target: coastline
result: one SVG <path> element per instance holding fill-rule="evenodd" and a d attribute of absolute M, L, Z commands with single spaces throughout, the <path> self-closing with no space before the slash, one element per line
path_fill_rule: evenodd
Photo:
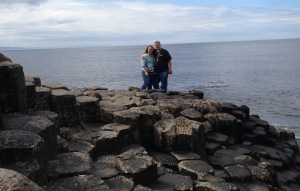
<path fill-rule="evenodd" d="M 102 87 L 76 88 L 70 89 L 62 84 L 55 83 L 43 84 L 38 76 L 25 76 L 21 65 L 1 62 L 0 69 L 2 76 L 1 83 L 0 148 L 1 160 L 0 177 L 16 186 L 21 186 L 22 181 L 26 181 L 32 190 L 42 190 L 75 189 L 79 188 L 109 190 L 113 188 L 128 188 L 128 190 L 159 190 L 163 189 L 176 190 L 249 190 L 256 188 L 264 190 L 281 190 L 300 189 L 300 163 L 299 146 L 294 133 L 284 129 L 277 129 L 256 115 L 250 115 L 250 108 L 245 105 L 237 106 L 231 103 L 223 103 L 210 99 L 203 99 L 204 91 L 192 90 L 187 93 L 157 90 L 142 91 L 133 87 L 126 90 L 110 90 Z M 8 177 L 6 173 L 16 173 L 15 178 Z"/>

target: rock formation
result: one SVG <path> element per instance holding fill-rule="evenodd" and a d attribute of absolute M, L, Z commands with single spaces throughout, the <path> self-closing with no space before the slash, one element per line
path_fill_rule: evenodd
<path fill-rule="evenodd" d="M 254 190 L 300 190 L 300 162 L 299 147 L 293 132 L 283 129 L 277 129 L 256 115 L 250 115 L 250 110 L 246 105 L 238 106 L 231 103 L 221 103 L 215 100 L 203 99 L 203 92 L 195 89 L 187 93 L 172 91 L 165 92 L 160 90 L 141 91 L 137 87 L 126 90 L 110 90 L 99 87 L 70 89 L 62 84 L 56 83 L 43 85 L 38 77 L 24 76 L 22 66 L 17 64 L 0 62 L 0 161 L 0 190 L 45 190 L 49 191 L 64 190 L 205 190 L 213 191 Z"/>

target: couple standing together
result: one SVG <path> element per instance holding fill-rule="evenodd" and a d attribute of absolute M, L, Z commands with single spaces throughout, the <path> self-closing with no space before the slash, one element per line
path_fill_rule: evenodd
<path fill-rule="evenodd" d="M 166 91 L 167 91 L 168 81 L 168 75 L 173 73 L 172 70 L 172 64 L 171 60 L 172 58 L 169 53 L 166 49 L 161 48 L 161 44 L 158 40 L 155 43 L 155 50 L 152 45 L 147 46 L 146 50 L 145 51 L 143 56 L 142 54 L 142 62 L 141 60 L 142 70 L 143 84 L 141 88 L 142 89 L 152 89 L 152 85 L 154 89 L 158 89 L 160 88 Z M 161 85 L 159 88 L 159 83 L 161 83 Z"/>

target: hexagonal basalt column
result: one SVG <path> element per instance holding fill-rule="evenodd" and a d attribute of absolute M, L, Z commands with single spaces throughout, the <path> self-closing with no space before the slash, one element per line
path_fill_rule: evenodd
<path fill-rule="evenodd" d="M 51 96 L 51 92 L 49 88 L 43 87 L 36 87 L 36 104 L 35 109 L 40 110 L 50 110 L 51 108 L 50 101 Z"/>
<path fill-rule="evenodd" d="M 135 182 L 133 183 L 144 185 L 149 185 L 157 181 L 157 165 L 154 159 L 145 153 L 139 151 L 142 151 L 143 147 L 138 147 L 135 145 L 130 145 L 125 148 L 120 149 L 124 151 L 117 157 L 117 167 L 122 175 L 129 177 Z"/>
<path fill-rule="evenodd" d="M 0 190 L 21 190 L 40 191 L 45 191 L 35 183 L 31 181 L 27 178 L 21 174 L 16 172 L 12 170 L 6 169 L 0 169 L 0 177 L 1 181 Z"/>
<path fill-rule="evenodd" d="M 34 109 L 36 104 L 36 92 L 35 85 L 33 83 L 29 82 L 25 82 L 26 90 L 28 104 L 28 108 L 30 109 Z"/>
<path fill-rule="evenodd" d="M 204 124 L 196 121 L 190 120 L 184 117 L 180 117 L 170 120 L 162 120 L 157 122 L 154 126 L 154 142 L 156 146 L 162 149 L 167 150 L 173 149 L 175 148 L 179 150 L 191 150 L 201 155 L 205 155 L 205 142 L 204 137 L 205 129 Z"/>
<path fill-rule="evenodd" d="M 55 155 L 57 151 L 57 142 L 56 125 L 48 119 L 44 117 L 37 116 L 33 116 L 22 114 L 10 114 L 3 116 L 3 120 L 5 128 L 5 129 L 10 130 L 22 130 L 38 134 L 40 136 L 45 140 L 45 147 L 47 151 L 46 156 L 50 158 L 51 157 Z"/>
<path fill-rule="evenodd" d="M 21 171 L 25 169 L 31 165 L 31 168 L 26 169 L 28 174 L 28 170 L 35 174 L 39 174 L 42 175 L 46 173 L 47 166 L 47 162 L 46 155 L 47 151 L 44 146 L 44 140 L 38 135 L 34 133 L 26 131 L 20 130 L 5 130 L 0 132 L 0 156 L 3 167 L 8 168 L 16 166 L 12 164 L 19 164 L 23 163 L 23 166 L 19 166 L 18 169 Z M 46 176 L 36 176 L 32 177 L 36 182 L 41 183 L 46 181 Z M 36 160 L 38 164 L 34 169 L 32 165 Z"/>
<path fill-rule="evenodd" d="M 0 108 L 0 130 L 4 128 L 3 122 L 2 118 L 1 107 Z"/>
<path fill-rule="evenodd" d="M 79 124 L 79 114 L 78 109 L 76 106 L 76 100 L 74 94 L 74 93 L 64 89 L 52 89 L 51 94 L 51 110 L 57 113 L 58 115 L 59 121 L 61 126 L 75 126 Z"/>
<path fill-rule="evenodd" d="M 25 84 L 23 69 L 22 65 L 9 63 L 9 64 L 4 63 L 0 63 L 0 102 L 2 113 L 8 113 L 19 112 L 26 113 L 28 108 L 27 104 L 27 100 Z"/>
<path fill-rule="evenodd" d="M 90 123 L 99 121 L 98 112 L 99 114 L 99 102 L 98 98 L 87 96 L 78 96 L 80 97 L 76 97 L 76 101 L 79 106 L 80 118 L 83 122 Z"/>

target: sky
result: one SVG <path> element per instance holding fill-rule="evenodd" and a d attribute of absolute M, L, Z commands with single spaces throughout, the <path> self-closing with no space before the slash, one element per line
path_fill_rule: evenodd
<path fill-rule="evenodd" d="M 159 40 L 164 44 L 233 41 L 255 40 L 300 38 L 300 0 L 175 0 L 164 0 L 138 1 L 112 0 L 108 1 L 102 0 L 0 0 L 0 47 L 17 47 L 32 48 L 36 47 L 51 48 L 76 47 L 114 46 L 133 45 L 142 45 L 153 44 L 154 41 Z"/>

